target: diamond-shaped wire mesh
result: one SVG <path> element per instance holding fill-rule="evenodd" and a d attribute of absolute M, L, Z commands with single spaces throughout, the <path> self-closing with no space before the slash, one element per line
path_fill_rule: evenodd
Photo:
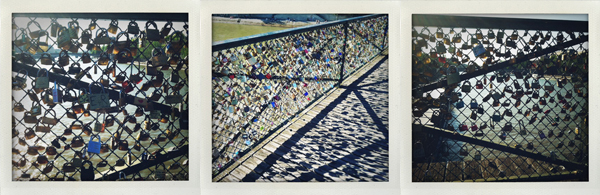
<path fill-rule="evenodd" d="M 212 82 L 213 90 L 213 146 L 212 151 L 214 175 L 220 173 L 225 167 L 234 162 L 245 152 L 254 147 L 264 138 L 294 117 L 311 103 L 338 85 L 339 80 L 345 78 L 367 63 L 387 47 L 387 30 L 382 32 L 373 30 L 387 27 L 387 15 L 356 19 L 334 25 L 322 24 L 323 28 L 313 28 L 309 30 L 298 30 L 288 35 L 233 47 L 213 52 L 213 78 Z"/>
<path fill-rule="evenodd" d="M 413 94 L 412 98 L 413 130 L 413 181 L 464 181 L 481 179 L 485 181 L 510 178 L 514 179 L 533 178 L 550 175 L 573 174 L 587 170 L 567 169 L 562 166 L 487 147 L 483 145 L 450 139 L 424 133 L 420 124 L 441 128 L 469 138 L 484 140 L 486 144 L 507 146 L 548 157 L 549 161 L 562 160 L 587 165 L 588 145 L 588 51 L 587 32 L 553 31 L 531 29 L 465 28 L 458 26 L 452 28 L 429 26 L 413 26 L 412 39 L 412 59 Z M 500 66 L 508 62 L 507 66 L 496 70 L 495 66 Z M 538 53 L 549 50 L 553 50 L 544 55 Z M 432 90 L 422 90 L 429 86 Z"/>
<path fill-rule="evenodd" d="M 183 146 L 187 147 L 188 133 L 187 121 L 188 109 L 188 60 L 187 55 L 188 33 L 187 22 L 170 20 L 158 21 L 121 18 L 117 19 L 87 18 L 13 17 L 13 127 L 12 131 L 13 151 L 13 180 L 104 180 L 110 174 L 123 175 L 122 180 L 188 180 L 187 153 L 169 159 L 155 166 L 140 169 L 132 174 L 119 174 L 143 162 L 162 159 L 162 153 L 176 151 Z M 153 29 L 157 36 L 151 38 Z M 31 73 L 26 70 L 40 70 Z M 108 93 L 119 94 L 115 96 Z"/>

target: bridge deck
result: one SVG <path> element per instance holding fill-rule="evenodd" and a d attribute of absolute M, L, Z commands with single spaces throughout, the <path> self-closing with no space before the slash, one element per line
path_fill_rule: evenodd
<path fill-rule="evenodd" d="M 217 181 L 257 181 L 261 182 L 298 181 L 389 181 L 388 124 L 388 62 L 386 53 L 385 57 L 380 56 L 345 80 L 341 87 L 333 90 L 304 111 L 288 124 L 276 132 L 222 173 L 212 180 Z"/>

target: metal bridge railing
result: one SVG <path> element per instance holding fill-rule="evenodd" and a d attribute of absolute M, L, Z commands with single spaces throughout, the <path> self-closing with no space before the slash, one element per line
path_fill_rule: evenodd
<path fill-rule="evenodd" d="M 369 15 L 339 21 L 256 35 L 213 43 L 213 83 L 213 118 L 212 139 L 213 175 L 217 175 L 271 133 L 274 132 L 318 98 L 340 84 L 342 80 L 375 57 L 388 46 L 387 38 L 388 15 Z"/>
<path fill-rule="evenodd" d="M 99 13 L 14 13 L 13 18 L 13 54 L 12 65 L 13 77 L 12 90 L 13 108 L 12 141 L 13 180 L 43 180 L 47 181 L 82 180 L 188 180 L 188 79 L 188 62 L 187 53 L 188 37 L 187 14 Z"/>
<path fill-rule="evenodd" d="M 535 181 L 569 179 L 587 180 L 588 146 L 588 41 L 587 22 L 577 21 L 544 20 L 432 15 L 413 15 L 412 48 L 412 68 L 413 166 L 413 181 L 470 181 L 531 180 Z"/>

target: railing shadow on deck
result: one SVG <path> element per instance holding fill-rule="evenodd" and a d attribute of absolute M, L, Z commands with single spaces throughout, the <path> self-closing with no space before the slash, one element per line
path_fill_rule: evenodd
<path fill-rule="evenodd" d="M 314 173 L 324 173 L 348 163 L 355 164 L 358 157 L 369 152 L 370 151 L 381 148 L 387 150 L 389 141 L 388 128 L 375 113 L 369 102 L 361 95 L 360 88 L 357 88 L 358 84 L 380 67 L 382 63 L 387 60 L 387 55 L 385 57 L 351 84 L 347 86 L 345 91 L 332 102 L 328 105 L 338 105 L 351 94 L 355 94 L 361 102 L 361 105 L 364 106 L 371 118 L 385 137 L 385 139 L 373 143 L 366 147 L 356 150 L 342 158 L 338 159 L 318 168 L 311 172 L 301 174 L 300 181 L 309 181 L 314 178 L 318 181 L 325 181 L 322 175 L 316 174 Z M 316 127 L 319 122 L 325 118 L 336 106 L 328 106 L 322 110 L 309 122 L 304 126 L 298 130 L 286 141 L 264 160 L 249 174 L 244 177 L 242 181 L 247 182 L 252 181 L 256 181 L 265 170 L 265 168 L 271 167 L 277 161 L 283 159 L 281 156 L 291 152 L 291 147 L 296 144 L 299 139 L 305 136 L 307 132 Z M 358 177 L 352 170 L 345 173 Z"/>

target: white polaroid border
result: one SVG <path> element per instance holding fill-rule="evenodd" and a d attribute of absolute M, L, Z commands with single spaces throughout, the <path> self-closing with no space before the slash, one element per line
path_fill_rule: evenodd
<path fill-rule="evenodd" d="M 590 107 L 590 119 L 598 117 L 599 96 L 596 86 L 600 85 L 600 78 L 592 76 L 599 73 L 600 69 L 594 65 L 600 63 L 600 54 L 598 50 L 599 16 L 597 11 L 600 6 L 600 1 L 458 1 L 402 1 L 400 6 L 402 28 L 399 37 L 393 37 L 400 40 L 400 46 L 393 45 L 400 49 L 400 65 L 409 69 L 411 62 L 411 42 L 412 14 L 588 14 L 589 23 L 590 79 L 590 91 L 589 95 Z M 599 143 L 590 141 L 590 175 L 589 182 L 521 182 L 499 183 L 448 183 L 436 182 L 432 183 L 412 182 L 410 126 L 411 122 L 410 103 L 411 98 L 409 94 L 403 94 L 400 100 L 398 110 L 390 109 L 390 118 L 400 119 L 389 121 L 402 121 L 398 129 L 391 127 L 392 131 L 401 131 L 402 149 L 401 153 L 408 158 L 401 158 L 400 164 L 401 174 L 401 194 L 405 195 L 422 194 L 455 194 L 459 195 L 474 194 L 600 194 L 598 168 L 598 151 Z M 390 83 L 395 82 L 402 84 L 401 90 L 408 92 L 410 88 L 410 76 L 407 72 L 390 77 Z M 598 133 L 594 131 L 599 123 L 591 119 L 589 123 L 591 129 L 590 134 L 591 140 L 597 140 Z"/>
<path fill-rule="evenodd" d="M 398 83 L 393 74 L 400 73 L 399 56 L 397 44 L 400 22 L 398 13 L 400 1 L 218 1 L 202 1 L 200 10 L 202 23 L 202 34 L 208 36 L 200 36 L 202 64 L 207 64 L 201 67 L 203 73 L 210 73 L 212 37 L 212 14 L 221 14 L 228 13 L 232 14 L 249 13 L 344 13 L 389 14 L 389 65 L 390 76 L 389 99 L 393 100 L 399 96 L 401 90 L 398 86 L 390 83 Z M 202 143 L 200 175 L 203 194 L 284 194 L 288 195 L 327 194 L 399 194 L 400 186 L 399 179 L 400 175 L 399 168 L 400 131 L 399 124 L 390 119 L 389 146 L 390 157 L 389 162 L 389 182 L 289 182 L 275 183 L 253 182 L 240 183 L 220 182 L 212 182 L 211 163 L 211 127 L 212 121 L 211 114 L 206 114 L 200 120 L 201 125 Z M 204 92 L 211 92 L 211 79 L 209 74 L 203 74 L 200 89 Z M 201 99 L 201 109 L 208 113 L 211 109 L 211 100 L 207 94 L 205 99 Z M 390 101 L 390 116 L 398 116 L 398 105 L 399 101 Z"/>
<path fill-rule="evenodd" d="M 188 181 L 173 181 L 105 182 L 52 182 L 48 181 L 32 182 L 12 181 L 12 167 L 11 163 L 12 155 L 9 151 L 12 143 L 8 131 L 11 127 L 11 120 L 12 110 L 11 95 L 1 95 L 0 100 L 0 129 L 6 129 L 0 136 L 0 194 L 38 194 L 53 195 L 76 194 L 148 194 L 198 194 L 200 190 L 199 179 L 200 156 L 198 152 L 200 144 L 198 129 L 201 124 L 196 120 L 190 120 L 190 127 L 197 128 L 189 130 L 189 147 L 190 176 Z M 12 13 L 34 13 L 38 12 L 55 13 L 91 13 L 95 12 L 150 13 L 155 12 L 188 13 L 191 36 L 190 37 L 190 75 L 200 75 L 198 65 L 200 61 L 198 53 L 200 24 L 198 10 L 200 2 L 193 0 L 166 1 L 162 0 L 126 1 L 120 0 L 84 1 L 68 0 L 31 0 L 27 1 L 17 0 L 3 0 L 0 4 L 0 63 L 4 71 L 0 72 L 0 91 L 11 92 L 11 34 Z M 200 90 L 190 87 L 189 91 L 192 102 L 198 102 Z M 190 104 L 191 116 L 199 116 L 197 104 Z M 199 82 L 198 77 L 189 77 L 191 86 L 196 86 Z"/>

